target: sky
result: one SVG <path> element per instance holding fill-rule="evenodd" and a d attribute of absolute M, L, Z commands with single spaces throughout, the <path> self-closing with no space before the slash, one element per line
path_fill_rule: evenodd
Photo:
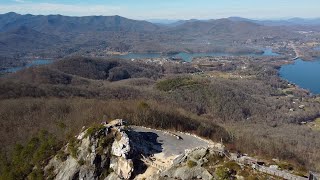
<path fill-rule="evenodd" d="M 257 19 L 282 19 L 295 17 L 308 18 L 316 18 L 320 17 L 320 0 L 0 0 L 0 14 L 10 12 L 14 12 L 22 14 L 32 14 L 36 15 L 40 14 L 44 15 L 53 14 L 59 14 L 71 16 L 105 15 L 118 15 L 134 19 L 214 19 L 234 16 Z"/>

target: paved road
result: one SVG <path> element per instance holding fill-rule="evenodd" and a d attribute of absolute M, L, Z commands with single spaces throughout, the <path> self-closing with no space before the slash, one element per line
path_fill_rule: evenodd
<path fill-rule="evenodd" d="M 201 147 L 206 147 L 214 145 L 217 145 L 217 143 L 205 140 L 195 136 L 181 133 L 177 133 L 171 134 L 167 132 L 141 127 L 135 126 L 130 127 L 136 132 L 148 132 L 152 133 L 157 134 L 157 143 L 161 144 L 162 151 L 157 154 L 154 154 L 154 160 L 146 159 L 146 163 L 158 169 L 163 170 L 172 164 L 172 160 L 179 155 L 185 152 L 186 149 L 193 149 Z M 284 171 L 268 168 L 270 167 L 260 166 L 255 164 L 257 170 L 262 172 L 280 177 L 291 180 L 305 180 L 308 178 L 299 177 Z M 239 159 L 235 156 L 232 156 L 237 158 L 235 159 L 231 159 L 241 163 Z M 176 138 L 181 136 L 181 139 Z"/>
<path fill-rule="evenodd" d="M 140 127 L 133 126 L 132 129 L 137 132 L 150 132 L 154 133 L 158 135 L 157 142 L 163 144 L 161 145 L 162 149 L 162 152 L 165 158 L 179 155 L 185 152 L 186 149 L 192 149 L 198 147 L 207 147 L 212 144 L 209 141 L 203 140 L 194 136 L 181 133 L 175 133 L 173 134 L 177 135 L 183 139 L 177 139 L 177 137 L 164 131 L 162 131 Z"/>

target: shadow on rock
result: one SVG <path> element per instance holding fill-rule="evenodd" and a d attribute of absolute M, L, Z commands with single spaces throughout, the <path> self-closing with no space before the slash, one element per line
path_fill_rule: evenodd
<path fill-rule="evenodd" d="M 135 152 L 133 152 L 144 156 L 146 157 L 151 156 L 152 156 L 155 154 L 160 153 L 163 151 L 162 144 L 157 140 L 159 136 L 155 133 L 151 132 L 141 132 L 129 131 L 127 133 L 130 139 L 130 144 L 133 148 Z"/>
<path fill-rule="evenodd" d="M 132 155 L 135 166 L 140 168 L 135 169 L 133 173 L 133 177 L 134 177 L 139 174 L 143 174 L 146 171 L 147 167 L 141 159 L 145 157 L 149 158 L 153 156 L 155 154 L 160 153 L 163 151 L 162 144 L 157 140 L 159 136 L 155 133 L 151 132 L 141 132 L 129 131 L 125 133 L 127 133 L 130 139 L 130 146 L 132 147 L 133 153 Z"/>

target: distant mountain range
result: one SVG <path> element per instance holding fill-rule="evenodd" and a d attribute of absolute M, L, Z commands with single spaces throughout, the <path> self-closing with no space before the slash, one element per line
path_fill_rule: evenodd
<path fill-rule="evenodd" d="M 196 20 L 178 21 L 174 22 L 164 21 L 156 23 L 129 19 L 119 16 L 95 16 L 73 17 L 58 15 L 22 15 L 12 12 L 0 15 L 0 57 L 30 57 L 34 56 L 49 57 L 63 57 L 69 55 L 88 55 L 105 56 L 107 51 L 112 52 L 166 52 L 177 51 L 198 52 L 209 51 L 213 52 L 220 51 L 218 52 L 233 51 L 251 51 L 251 48 L 244 45 L 249 38 L 257 43 L 264 43 L 266 37 L 275 41 L 279 41 L 299 38 L 300 35 L 286 27 L 274 26 L 269 26 L 271 23 L 240 18 L 235 17 L 215 20 Z"/>
<path fill-rule="evenodd" d="M 229 19 L 233 21 L 245 21 L 252 22 L 263 25 L 270 26 L 319 26 L 320 24 L 320 18 L 310 19 L 297 18 L 293 18 L 285 20 L 255 20 L 238 17 L 231 17 L 227 19 Z"/>
<path fill-rule="evenodd" d="M 85 49 L 90 49 L 94 48 L 100 50 L 109 47 L 113 47 L 117 51 L 126 51 L 127 47 L 123 41 L 128 40 L 133 40 L 140 34 L 148 33 L 156 31 L 160 28 L 156 25 L 145 21 L 137 21 L 118 16 L 110 16 L 106 17 L 102 16 L 72 17 L 57 15 L 51 15 L 47 16 L 39 15 L 22 15 L 10 12 L 10 13 L 0 15 L 0 54 L 7 56 L 16 55 L 23 56 L 36 54 L 40 51 L 45 56 L 62 56 L 81 51 Z"/>
<path fill-rule="evenodd" d="M 58 33 L 63 33 L 95 31 L 114 31 L 135 32 L 153 31 L 157 29 L 157 26 L 151 23 L 144 21 L 137 21 L 118 16 L 95 16 L 77 17 L 73 17 L 58 15 L 50 15 L 46 16 L 38 15 L 37 16 L 31 15 L 22 15 L 14 13 L 9 13 L 0 15 L 0 31 L 6 31 L 14 29 L 20 26 L 24 26 L 35 30 L 43 32 Z"/>
<path fill-rule="evenodd" d="M 252 22 L 263 25 L 272 26 L 294 26 L 301 25 L 306 26 L 304 25 L 312 26 L 316 26 L 320 25 L 320 18 L 314 18 L 310 19 L 302 18 L 293 18 L 281 20 L 258 20 L 250 19 L 239 17 L 230 17 L 226 19 L 228 19 L 234 21 L 245 21 Z M 195 19 L 187 20 L 178 20 L 160 19 L 149 19 L 151 20 L 147 20 L 147 21 L 155 24 L 172 26 L 183 23 L 193 21 L 211 21 L 209 20 L 199 20 Z"/>

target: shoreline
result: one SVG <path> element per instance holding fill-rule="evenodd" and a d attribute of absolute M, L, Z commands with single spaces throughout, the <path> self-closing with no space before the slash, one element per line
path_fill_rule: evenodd
<path fill-rule="evenodd" d="M 317 60 L 310 61 L 306 61 L 300 58 L 299 58 L 295 60 L 294 60 L 290 63 L 289 64 L 285 64 L 281 65 L 279 69 L 277 69 L 278 73 L 277 77 L 278 76 L 281 79 L 285 81 L 289 84 L 295 87 L 293 88 L 299 91 L 307 92 L 309 96 L 315 96 L 319 97 L 320 95 L 320 93 L 316 93 L 311 90 L 304 87 L 302 87 L 298 84 L 295 82 L 291 81 L 283 76 L 280 72 L 282 67 L 285 66 L 289 65 L 293 65 L 297 62 L 295 61 L 300 61 L 306 63 L 310 63 L 319 61 L 320 63 L 320 58 Z"/>

